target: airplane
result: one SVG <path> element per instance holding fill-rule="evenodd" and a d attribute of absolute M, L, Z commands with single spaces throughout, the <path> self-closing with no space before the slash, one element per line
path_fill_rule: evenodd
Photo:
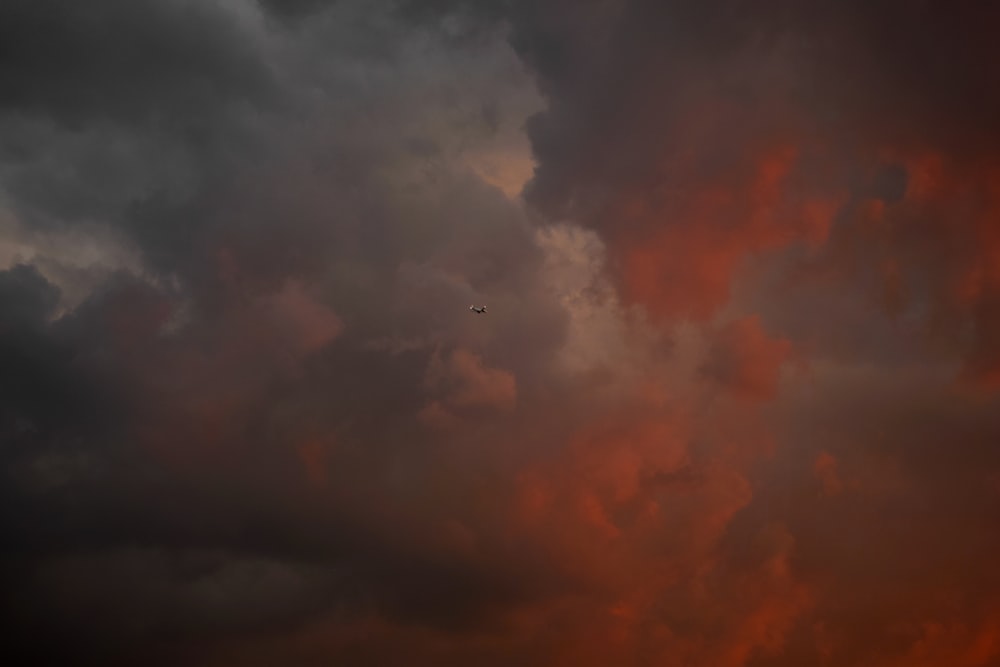
<path fill-rule="evenodd" d="M 483 314 L 487 312 L 486 305 L 478 307 L 474 305 L 470 305 L 469 310 L 474 312 L 478 314 Z"/>

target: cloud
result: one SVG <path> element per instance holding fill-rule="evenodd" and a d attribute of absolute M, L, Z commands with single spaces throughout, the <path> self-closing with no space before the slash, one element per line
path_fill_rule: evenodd
<path fill-rule="evenodd" d="M 0 78 L 9 93 L 3 102 L 6 110 L 40 113 L 76 124 L 104 117 L 134 121 L 162 115 L 165 119 L 194 121 L 195 114 L 210 116 L 219 105 L 237 104 L 243 100 L 258 102 L 269 98 L 273 84 L 264 54 L 259 50 L 259 22 L 253 11 L 242 11 L 251 3 L 199 3 L 146 0 L 136 3 L 106 0 L 86 9 L 60 0 L 25 2 L 18 0 L 5 4 L 0 16 L 5 46 Z"/>
<path fill-rule="evenodd" d="M 85 6 L 54 1 L 4 3 L 0 20 L 0 226 L 0 534 L 7 556 L 0 571 L 15 653 L 45 664 L 290 664 L 784 666 L 810 664 L 988 664 L 996 658 L 995 516 L 1000 502 L 996 381 L 996 42 L 988 32 L 994 10 L 927 3 L 747 3 L 632 0 L 478 2 L 109 0 Z M 470 315 L 471 302 L 488 304 L 489 316 Z"/>
<path fill-rule="evenodd" d="M 435 346 L 461 343 L 451 324 L 467 323 L 466 296 L 408 293 L 406 265 L 447 276 L 507 306 L 506 336 L 491 340 L 470 329 L 449 364 L 441 397 L 454 409 L 513 408 L 514 375 L 479 364 L 479 356 L 519 370 L 560 340 L 559 315 L 547 298 L 526 293 L 540 257 L 520 206 L 475 171 L 520 142 L 517 117 L 535 97 L 514 55 L 494 30 L 463 44 L 443 44 L 438 26 L 408 33 L 389 8 L 347 3 L 324 8 L 312 24 L 274 23 L 251 2 L 198 6 L 153 1 L 141 7 L 107 2 L 87 13 L 55 4 L 5 6 L 5 31 L 51 26 L 38 41 L 8 40 L 1 71 L 12 88 L 2 115 L 4 206 L 26 264 L 0 274 L 4 310 L 2 431 L 5 435 L 3 534 L 14 555 L 3 575 L 23 612 L 18 652 L 33 650 L 40 661 L 184 661 L 228 635 L 270 630 L 308 616 L 336 613 L 338 603 L 318 591 L 341 575 L 351 582 L 343 604 L 445 626 L 474 613 L 488 599 L 526 596 L 490 568 L 433 552 L 434 539 L 400 534 L 405 506 L 421 506 L 422 483 L 403 493 L 416 502 L 383 502 L 400 482 L 383 464 L 392 451 L 434 446 L 428 435 L 399 441 L 416 428 L 419 411 L 430 397 L 423 379 Z M 235 571 L 254 571 L 275 573 L 271 594 L 258 587 L 233 603 L 208 600 Z M 73 239 L 97 239 L 96 229 L 115 241 L 94 252 L 90 284 L 77 287 L 68 276 Z M 395 356 L 372 348 L 368 342 L 402 336 L 430 342 Z M 214 553 L 194 585 L 172 562 Z M 442 542 L 454 545 L 456 521 L 439 521 L 424 507 L 416 523 L 453 526 Z M 85 624 L 76 602 L 105 600 Z M 137 573 L 110 587 L 106 580 L 114 571 Z M 58 281 L 73 291 L 60 313 Z M 426 315 L 455 310 L 447 327 Z M 38 648 L 44 632 L 68 639 Z M 137 250 L 123 262 L 112 246 Z"/>
<path fill-rule="evenodd" d="M 979 221 L 991 218 L 994 157 L 987 149 L 996 135 L 983 113 L 1000 101 L 988 91 L 995 73 L 986 65 L 996 48 L 982 32 L 972 28 L 965 49 L 953 48 L 960 27 L 978 24 L 973 12 L 950 12 L 937 2 L 915 9 L 891 2 L 877 7 L 827 4 L 808 10 L 783 2 L 762 10 L 678 2 L 667 6 L 640 2 L 588 4 L 580 16 L 603 16 L 607 20 L 559 24 L 548 8 L 524 12 L 515 23 L 515 44 L 537 74 L 550 102 L 546 110 L 528 125 L 539 167 L 526 195 L 551 216 L 570 216 L 599 231 L 610 249 L 623 295 L 661 317 L 709 320 L 730 303 L 739 280 L 764 257 L 784 253 L 820 263 L 901 318 L 915 308 L 931 311 L 922 331 L 968 362 L 962 380 L 987 389 L 992 386 L 992 299 L 987 275 L 976 267 L 989 266 L 994 240 Z M 919 40 L 920 29 L 892 31 L 891 24 L 919 25 L 941 22 L 931 39 Z M 977 306 L 957 304 L 960 281 Z M 941 75 L 941 64 L 916 66 L 933 60 L 963 74 L 952 78 Z M 972 337 L 960 343 L 953 330 L 969 326 Z M 573 74 L 561 68 L 566 59 L 577 64 Z M 668 26 L 669 38 L 648 26 Z M 876 285 L 869 276 L 876 270 L 884 275 Z M 584 34 L 594 46 L 584 55 Z"/>
<path fill-rule="evenodd" d="M 840 477 L 838 470 L 838 462 L 832 455 L 826 452 L 822 452 L 816 459 L 814 466 L 814 472 L 821 484 L 823 493 L 829 496 L 837 495 L 843 491 L 843 482 Z"/>
<path fill-rule="evenodd" d="M 281 292 L 267 299 L 266 304 L 273 320 L 285 328 L 283 335 L 294 354 L 305 354 L 317 351 L 331 342 L 342 332 L 343 324 L 334 313 L 305 294 L 301 285 L 289 282 Z"/>
<path fill-rule="evenodd" d="M 791 346 L 789 340 L 768 338 L 756 316 L 750 316 L 728 324 L 715 335 L 708 360 L 702 368 L 704 374 L 737 396 L 751 400 L 767 400 L 775 397 L 781 366 L 790 358 Z"/>
<path fill-rule="evenodd" d="M 992 471 L 988 449 L 971 444 L 955 457 L 931 442 L 981 443 L 996 427 L 983 413 L 995 407 L 990 265 L 995 240 L 982 221 L 992 218 L 997 133 L 986 116 L 997 107 L 995 45 L 977 25 L 992 18 L 991 11 L 953 11 L 944 4 L 821 3 L 813 6 L 635 2 L 588 3 L 567 20 L 557 2 L 515 12 L 513 42 L 537 76 L 549 106 L 527 125 L 539 165 L 525 197 L 550 218 L 575 220 L 596 231 L 609 253 L 608 270 L 626 303 L 640 306 L 679 341 L 684 320 L 707 332 L 709 347 L 697 363 L 718 383 L 760 400 L 740 414 L 755 414 L 772 457 L 745 470 L 755 496 L 730 523 L 725 545 L 745 554 L 753 530 L 782 516 L 796 544 L 790 578 L 806 586 L 814 606 L 800 615 L 775 655 L 743 654 L 745 664 L 813 664 L 822 658 L 852 664 L 896 660 L 920 640 L 905 604 L 935 606 L 943 561 L 972 568 L 967 580 L 947 589 L 961 599 L 976 597 L 969 582 L 993 581 L 973 546 L 986 536 L 981 523 L 958 520 L 970 508 L 995 506 L 985 473 L 954 480 L 970 459 Z M 704 416 L 742 452 L 751 438 L 713 404 Z M 808 372 L 779 385 L 777 370 L 793 350 Z M 963 615 L 966 628 L 989 622 L 990 594 Z M 932 537 L 946 532 L 964 545 L 950 557 L 931 545 Z M 981 395 L 958 397 L 948 386 L 956 379 Z M 862 508 L 872 519 L 854 524 L 846 517 Z M 933 517 L 917 518 L 915 507 L 939 507 Z M 889 573 L 903 561 L 913 565 L 897 578 Z M 822 486 L 835 495 L 817 495 L 816 473 Z M 890 536 L 875 526 L 896 526 Z M 964 649 L 949 649 L 960 662 Z"/>
<path fill-rule="evenodd" d="M 510 408 L 514 406 L 516 399 L 516 385 L 514 377 L 509 373 L 499 369 L 492 369 L 484 366 L 482 360 L 468 351 L 459 349 L 452 352 L 446 367 L 442 367 L 439 361 L 433 360 L 428 373 L 428 382 L 432 388 L 452 386 L 452 390 L 448 392 L 447 402 L 458 408 L 481 406 L 485 407 Z"/>

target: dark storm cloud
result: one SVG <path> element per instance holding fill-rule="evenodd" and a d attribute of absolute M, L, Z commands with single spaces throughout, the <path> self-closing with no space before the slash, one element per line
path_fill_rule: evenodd
<path fill-rule="evenodd" d="M 18 265 L 0 273 L 0 379 L 1 431 L 6 435 L 9 446 L 4 449 L 5 457 L 31 453 L 22 441 L 37 447 L 36 440 L 58 433 L 62 428 L 93 420 L 103 408 L 95 384 L 98 379 L 89 377 L 84 367 L 79 363 L 72 345 L 65 339 L 53 335 L 48 321 L 58 302 L 60 291 L 29 265 Z"/>
<path fill-rule="evenodd" d="M 312 22 L 294 27 L 273 24 L 250 3 L 150 2 L 147 8 L 112 1 L 84 9 L 75 5 L 16 3 L 4 9 L 11 14 L 4 27 L 22 36 L 11 43 L 6 58 L 10 75 L 24 80 L 25 94 L 9 97 L 2 141 L 10 148 L 4 183 L 13 209 L 26 223 L 50 226 L 96 220 L 114 224 L 144 251 L 151 269 L 204 281 L 222 247 L 269 285 L 288 272 L 315 272 L 330 250 L 398 262 L 397 234 L 387 226 L 398 211 L 388 202 L 381 172 L 388 167 L 428 174 L 444 154 L 491 124 L 481 108 L 497 106 L 497 99 L 471 100 L 501 94 L 485 88 L 442 52 L 421 51 L 418 35 L 396 21 L 391 3 L 369 12 L 350 2 L 327 3 Z M 432 136 L 432 124 L 385 103 L 391 99 L 438 105 L 465 127 L 451 137 Z M 478 64 L 505 77 L 504 65 L 480 58 Z M 479 50 L 492 35 L 481 34 L 464 48 Z M 67 33 L 49 37 L 36 23 Z M 78 96 L 62 77 L 80 83 Z M 415 239 L 427 248 L 435 238 Z M 62 60 L 77 68 L 69 76 Z M 423 27 L 436 35 L 440 24 Z M 112 113 L 120 105 L 130 113 Z"/>
<path fill-rule="evenodd" d="M 158 660 L 171 665 L 230 634 L 275 632 L 315 615 L 383 615 L 406 622 L 453 628 L 482 623 L 488 609 L 531 598 L 539 590 L 530 574 L 486 560 L 483 564 L 433 548 L 420 535 L 435 526 L 399 513 L 381 498 L 386 491 L 408 494 L 420 505 L 427 491 L 396 487 L 379 464 L 385 458 L 400 458 L 399 448 L 433 454 L 413 417 L 422 406 L 427 353 L 392 355 L 364 349 L 364 340 L 348 338 L 316 359 L 306 375 L 287 374 L 281 352 L 268 338 L 256 339 L 251 322 L 234 313 L 227 319 L 203 320 L 164 340 L 158 324 L 164 321 L 164 296 L 144 283 L 122 277 L 52 326 L 39 322 L 37 302 L 52 299 L 51 288 L 33 270 L 21 268 L 7 282 L 19 284 L 5 304 L 34 304 L 23 321 L 34 326 L 31 346 L 4 347 L 4 505 L 1 530 L 7 556 L 4 578 L 8 611 L 18 619 L 18 640 L 7 647 L 15 654 L 53 663 L 114 664 Z M 311 437 L 330 438 L 333 431 L 338 463 L 319 489 L 305 488 L 295 451 Z M 218 355 L 227 343 L 252 347 L 214 363 L 197 359 L 199 347 Z M 93 393 L 111 389 L 120 391 L 113 404 L 95 403 Z M 93 409 L 116 416 L 93 425 Z M 184 563 L 201 559 L 205 564 L 192 574 Z"/>
<path fill-rule="evenodd" d="M 901 657 L 926 645 L 918 626 L 943 618 L 968 667 L 990 661 L 991 594 L 972 595 L 995 541 L 984 536 L 996 499 L 995 412 L 941 388 L 960 360 L 977 391 L 995 381 L 994 189 L 995 41 L 984 34 L 993 10 L 933 3 L 657 2 L 653 0 L 482 2 L 108 0 L 104 2 L 4 2 L 0 16 L 0 225 L 0 250 L 21 262 L 0 274 L 0 406 L 3 581 L 14 651 L 53 664 L 534 664 L 792 665 L 839 658 Z M 531 67 L 548 107 L 526 124 L 538 163 L 526 211 L 510 197 L 521 178 L 498 176 L 536 99 L 521 64 Z M 943 371 L 885 378 L 929 360 L 920 309 L 931 311 Z M 909 336 L 902 345 L 866 301 L 874 284 Z M 557 228 L 539 245 L 538 223 L 567 217 L 597 231 L 602 241 Z M 849 620 L 859 610 L 906 623 L 901 639 Z M 798 385 L 783 371 L 803 357 L 816 365 Z M 963 570 L 943 593 L 927 582 L 943 570 Z M 626 305 L 603 279 L 605 248 Z M 712 326 L 684 333 L 669 326 L 683 316 Z M 635 301 L 668 325 L 654 334 Z M 468 303 L 488 303 L 490 316 L 469 316 Z M 566 280 L 569 294 L 554 294 L 548 279 Z"/>
<path fill-rule="evenodd" d="M 37 329 L 43 327 L 47 318 L 55 308 L 58 302 L 59 294 L 58 289 L 52 285 L 30 265 L 19 265 L 0 274 L 0 301 L 3 307 L 4 317 L 3 324 L 6 331 L 17 329 Z"/>
<path fill-rule="evenodd" d="M 273 82 L 266 58 L 252 34 L 219 4 L 154 0 L 103 0 L 85 5 L 63 0 L 13 0 L 0 7 L 0 85 L 6 91 L 1 106 L 7 112 L 46 114 L 80 128 L 84 122 L 103 119 L 137 121 L 154 120 L 170 124 L 186 118 L 194 131 L 196 122 L 211 119 L 218 107 L 258 102 L 272 96 Z"/>
<path fill-rule="evenodd" d="M 141 270 L 115 273 L 68 313 L 59 312 L 60 290 L 29 265 L 0 273 L 0 384 L 4 441 L 3 532 L 8 610 L 18 619 L 11 651 L 47 663 L 177 663 L 225 637 L 279 631 L 318 614 L 378 615 L 401 622 L 447 627 L 481 623 L 484 610 L 532 597 L 534 576 L 487 560 L 442 552 L 433 519 L 413 520 L 399 508 L 435 505 L 418 478 L 433 469 L 434 433 L 417 419 L 429 399 L 425 376 L 435 350 L 476 346 L 492 365 L 527 370 L 561 339 L 563 321 L 557 305 L 529 288 L 541 259 L 523 211 L 461 164 L 465 145 L 495 137 L 521 103 L 502 96 L 520 92 L 516 61 L 489 29 L 456 42 L 435 21 L 419 29 L 401 22 L 390 3 L 304 3 L 266 8 L 295 19 L 276 21 L 252 2 L 95 2 L 12 2 L 0 8 L 0 147 L 3 199 L 25 239 L 102 225 L 115 243 L 139 250 Z M 487 339 L 467 322 L 466 302 L 487 296 L 514 312 L 500 338 Z M 412 340 L 423 342 L 397 355 L 371 342 Z M 411 477 L 400 480 L 385 462 L 411 460 Z M 55 255 L 37 260 L 42 271 L 73 259 Z"/>
<path fill-rule="evenodd" d="M 336 3 L 337 0 L 259 0 L 261 6 L 274 15 L 282 17 L 297 18 L 307 17 L 316 13 Z"/>

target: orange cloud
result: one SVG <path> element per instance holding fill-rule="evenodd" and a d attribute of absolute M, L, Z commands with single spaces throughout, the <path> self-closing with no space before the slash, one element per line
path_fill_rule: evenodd
<path fill-rule="evenodd" d="M 840 280 L 854 280 L 869 268 L 881 277 L 876 298 L 891 316 L 900 317 L 914 311 L 923 321 L 923 332 L 935 348 L 963 361 L 958 380 L 969 386 L 992 392 L 1000 388 L 1000 292 L 1000 227 L 995 223 L 1000 216 L 1000 164 L 994 159 L 971 160 L 927 148 L 877 152 L 882 160 L 902 166 L 907 178 L 905 193 L 897 200 L 868 199 L 861 201 L 828 250 L 827 260 Z"/>
<path fill-rule="evenodd" d="M 933 621 L 923 623 L 920 629 L 920 636 L 903 656 L 884 663 L 890 667 L 990 667 L 1000 661 L 1000 619 L 993 616 L 972 627 L 960 621 L 941 622 Z"/>
<path fill-rule="evenodd" d="M 514 48 L 527 50 L 549 107 L 530 122 L 535 154 L 491 175 L 475 146 L 449 166 L 453 138 L 465 145 L 496 90 L 450 100 L 471 125 L 424 137 L 407 113 L 438 118 L 434 108 L 379 107 L 392 88 L 428 89 L 392 63 L 393 48 L 374 48 L 378 61 L 309 69 L 353 80 L 375 66 L 371 99 L 349 115 L 359 123 L 323 120 L 325 80 L 310 81 L 292 133 L 318 139 L 286 146 L 293 167 L 264 150 L 233 191 L 274 190 L 262 212 L 252 195 L 231 206 L 212 191 L 171 215 L 207 216 L 236 251 L 219 251 L 186 225 L 136 225 L 137 242 L 152 252 L 161 232 L 191 315 L 151 289 L 112 294 L 52 326 L 51 341 L 4 335 L 2 437 L 11 506 L 3 526 L 18 547 L 11 584 L 39 577 L 17 600 L 42 636 L 89 637 L 94 609 L 66 615 L 75 592 L 95 587 L 113 610 L 101 634 L 115 652 L 133 629 L 146 656 L 169 649 L 194 666 L 345 664 L 451 667 L 801 667 L 805 665 L 984 667 L 1000 664 L 996 519 L 1000 512 L 1000 344 L 1000 167 L 991 136 L 966 154 L 949 137 L 974 135 L 961 121 L 920 107 L 909 82 L 944 76 L 947 95 L 996 122 L 987 97 L 961 96 L 971 67 L 1000 59 L 947 60 L 975 31 L 957 29 L 941 43 L 915 28 L 970 15 L 948 3 L 752 3 L 634 0 L 627 2 L 510 3 Z M 514 177 L 535 163 L 538 201 L 565 223 L 536 234 L 516 204 L 466 171 L 469 167 L 513 193 Z M 58 575 L 58 562 L 139 542 L 162 552 L 163 567 L 129 556 L 107 577 Z M 313 47 L 363 3 L 311 8 L 274 24 L 268 39 L 294 35 Z M 462 36 L 473 16 L 415 31 L 419 44 L 401 52 L 441 90 L 434 44 L 435 29 L 466 56 L 481 45 Z M 108 377 L 110 428 L 76 417 L 67 404 Z M 276 114 L 246 114 L 232 133 L 243 143 L 259 124 L 277 148 L 286 138 Z M 363 22 L 365 38 L 396 27 L 417 3 L 387 3 L 407 11 Z M 310 60 L 278 47 L 274 72 Z M 495 315 L 468 317 L 464 305 L 483 296 Z M 802 357 L 814 373 L 806 380 L 783 372 Z M 3 282 L 0 297 L 17 305 L 23 287 Z M 441 160 L 426 183 L 411 165 Z M 946 386 L 957 372 L 976 400 Z M 205 162 L 209 174 L 228 165 L 238 153 Z M 921 42 L 945 46 L 927 59 Z"/>
<path fill-rule="evenodd" d="M 485 409 L 509 412 L 515 408 L 517 400 L 516 380 L 511 372 L 486 366 L 481 358 L 465 349 L 454 349 L 444 360 L 438 353 L 432 358 L 425 377 L 425 384 L 428 390 L 441 398 L 430 401 L 421 413 L 421 418 L 425 423 L 439 427 L 457 426 L 457 415 L 465 412 Z"/>
<path fill-rule="evenodd" d="M 339 317 L 328 308 L 311 297 L 300 283 L 289 280 L 281 291 L 265 299 L 265 304 L 268 311 L 265 315 L 279 331 L 286 344 L 296 356 L 308 354 L 318 350 L 335 339 L 343 331 L 343 324 Z"/>
<path fill-rule="evenodd" d="M 296 453 L 303 467 L 307 481 L 314 486 L 321 487 L 326 485 L 329 477 L 328 467 L 328 454 L 326 445 L 319 440 L 311 439 L 299 445 L 296 449 Z"/>
<path fill-rule="evenodd" d="M 838 471 L 838 462 L 832 455 L 827 452 L 821 452 L 816 459 L 814 466 L 814 472 L 822 485 L 823 493 L 828 496 L 835 496 L 842 492 L 844 486 Z"/>
<path fill-rule="evenodd" d="M 781 366 L 791 357 L 791 344 L 788 340 L 771 338 L 764 332 L 759 316 L 749 316 L 729 323 L 714 335 L 708 359 L 701 369 L 704 374 L 738 397 L 753 401 L 769 400 L 776 395 Z"/>
<path fill-rule="evenodd" d="M 761 552 L 748 560 L 742 550 L 731 551 L 725 539 L 738 515 L 753 499 L 752 487 L 744 474 L 730 462 L 715 458 L 724 448 L 718 437 L 737 450 L 747 443 L 729 441 L 730 434 L 707 426 L 697 414 L 648 390 L 644 408 L 634 403 L 615 416 L 586 420 L 558 457 L 520 472 L 515 486 L 511 530 L 560 562 L 563 573 L 587 583 L 578 596 L 544 609 L 545 627 L 562 628 L 557 632 L 536 630 L 547 648 L 543 664 L 598 666 L 610 664 L 707 665 L 742 667 L 754 654 L 779 654 L 792 628 L 814 602 L 809 586 L 798 580 L 790 564 L 796 541 L 779 526 L 768 527 L 756 536 Z M 735 417 L 723 408 L 715 410 L 714 421 L 731 421 Z M 706 453 L 694 444 L 712 441 Z M 743 432 L 751 440 L 760 435 Z"/>
<path fill-rule="evenodd" d="M 662 318 L 686 317 L 703 321 L 729 301 L 732 283 L 744 260 L 757 253 L 799 243 L 818 245 L 826 240 L 833 218 L 846 198 L 841 194 L 804 196 L 794 181 L 800 155 L 795 148 L 780 144 L 746 160 L 736 173 L 701 182 L 681 181 L 679 185 L 664 181 L 662 194 L 655 198 L 648 193 L 638 193 L 607 214 L 609 218 L 636 232 L 621 234 L 609 231 L 611 246 L 620 258 L 625 296 L 644 305 L 654 314 Z M 668 173 L 685 173 L 682 161 L 664 170 Z"/>

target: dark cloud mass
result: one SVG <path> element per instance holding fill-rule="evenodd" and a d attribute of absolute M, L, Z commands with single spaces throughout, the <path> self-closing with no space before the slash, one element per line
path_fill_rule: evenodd
<path fill-rule="evenodd" d="M 332 0 L 8 0 L 0 4 L 0 569 L 7 634 L 4 665 L 446 665 L 764 667 L 815 665 L 990 667 L 1000 662 L 1000 583 L 993 564 L 1000 499 L 1000 131 L 998 11 L 984 3 L 598 0 L 487 1 Z M 470 315 L 468 304 L 487 303 L 488 315 Z"/>

